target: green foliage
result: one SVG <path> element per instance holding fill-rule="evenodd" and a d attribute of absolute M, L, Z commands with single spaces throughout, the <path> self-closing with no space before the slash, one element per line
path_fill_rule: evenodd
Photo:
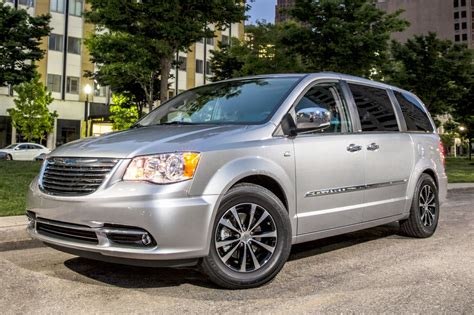
<path fill-rule="evenodd" d="M 159 76 L 161 64 L 160 60 L 156 55 L 160 48 L 160 43 L 154 40 L 145 40 L 141 37 L 136 38 L 127 33 L 117 32 L 105 32 L 101 33 L 96 33 L 86 40 L 86 44 L 89 50 L 92 62 L 101 65 L 98 70 L 92 73 L 88 72 L 86 75 L 93 78 L 100 84 L 104 86 L 110 86 L 113 92 L 125 95 L 134 100 L 138 107 L 138 110 L 141 115 L 144 106 L 148 105 L 150 109 L 158 98 L 159 84 Z"/>
<path fill-rule="evenodd" d="M 440 137 L 443 145 L 445 149 L 445 152 L 449 152 L 450 148 L 454 145 L 455 141 L 455 135 L 452 133 L 443 133 L 445 134 L 440 134 Z"/>
<path fill-rule="evenodd" d="M 54 128 L 54 119 L 58 116 L 55 110 L 52 114 L 47 107 L 53 100 L 51 93 L 47 91 L 46 87 L 39 81 L 39 74 L 34 79 L 28 82 L 15 86 L 14 90 L 19 95 L 13 100 L 17 108 L 11 108 L 7 110 L 12 119 L 13 125 L 28 141 L 33 141 L 35 138 L 41 140 L 45 138 L 45 134 L 51 132 Z"/>
<path fill-rule="evenodd" d="M 281 39 L 283 32 L 283 26 L 280 24 L 276 25 L 263 23 L 258 23 L 254 25 L 247 26 L 245 30 L 247 38 L 244 42 L 232 37 L 231 45 L 220 46 L 220 49 L 211 52 L 211 64 L 214 74 L 213 80 L 216 81 L 241 76 L 270 73 L 277 73 L 300 72 L 304 70 L 298 57 L 290 48 L 282 44 Z"/>
<path fill-rule="evenodd" d="M 129 97 L 119 94 L 113 94 L 112 99 L 114 104 L 110 104 L 110 111 L 112 114 L 110 118 L 113 122 L 113 130 L 122 130 L 130 128 L 139 118 L 139 113 L 137 108 Z"/>
<path fill-rule="evenodd" d="M 95 0 L 89 0 L 91 11 L 86 13 L 87 20 L 101 27 L 105 27 L 113 34 L 127 34 L 128 44 L 134 46 L 145 54 L 144 58 L 149 59 L 154 58 L 161 63 L 160 67 L 154 70 L 153 75 L 162 74 L 160 85 L 160 98 L 163 102 L 168 97 L 168 76 L 174 55 L 178 51 L 187 51 L 193 43 L 204 37 L 214 37 L 213 31 L 209 25 L 213 24 L 217 29 L 229 23 L 243 21 L 247 6 L 236 0 L 220 0 L 206 1 L 184 0 L 150 1 Z M 136 62 L 136 60 L 128 60 L 123 64 Z M 101 54 L 108 54 L 110 51 L 102 51 Z"/>
<path fill-rule="evenodd" d="M 4 86 L 8 84 L 15 85 L 28 81 L 34 78 L 36 72 L 34 62 L 43 58 L 45 52 L 39 48 L 42 37 L 47 36 L 52 28 L 49 27 L 50 15 L 30 16 L 24 9 L 17 9 L 1 4 L 0 11 L 0 86 Z"/>
<path fill-rule="evenodd" d="M 368 77 L 383 66 L 387 60 L 387 50 L 391 33 L 404 30 L 409 23 L 399 18 L 401 11 L 389 14 L 377 8 L 374 0 L 296 0 L 294 6 L 289 11 L 290 16 L 299 23 L 287 23 L 284 32 L 282 42 L 300 55 L 307 70 L 311 72 L 326 71 L 332 71 Z"/>
<path fill-rule="evenodd" d="M 401 31 L 409 24 L 399 19 L 400 12 L 389 14 L 376 8 L 373 0 L 323 0 L 319 1 L 303 0 L 296 0 L 294 7 L 288 12 L 294 20 L 275 25 L 260 23 L 255 26 L 245 27 L 249 39 L 243 42 L 234 41 L 231 47 L 224 47 L 219 51 L 213 52 L 212 65 L 217 80 L 236 76 L 271 73 L 334 71 L 363 76 L 371 76 L 387 62 L 387 51 L 389 43 L 390 34 L 395 31 Z"/>
<path fill-rule="evenodd" d="M 465 99 L 468 92 L 472 89 L 474 72 L 473 59 L 473 53 L 466 46 L 454 44 L 450 41 L 438 39 L 433 32 L 427 35 L 416 36 L 405 43 L 392 42 L 391 52 L 393 60 L 387 66 L 384 72 L 387 80 L 393 84 L 414 92 L 423 100 L 433 116 L 449 112 L 456 111 L 459 105 L 468 105 L 470 101 Z M 472 113 L 472 106 L 466 106 L 467 111 L 470 107 Z"/>

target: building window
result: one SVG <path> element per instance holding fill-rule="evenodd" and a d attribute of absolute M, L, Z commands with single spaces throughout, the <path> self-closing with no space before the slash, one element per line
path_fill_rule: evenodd
<path fill-rule="evenodd" d="M 69 0 L 69 15 L 77 16 L 81 16 L 82 14 L 83 4 L 83 0 Z"/>
<path fill-rule="evenodd" d="M 467 16 L 467 11 L 462 11 L 461 14 L 461 18 L 466 18 Z"/>
<path fill-rule="evenodd" d="M 209 45 L 214 45 L 214 38 L 206 38 L 206 44 Z"/>
<path fill-rule="evenodd" d="M 53 12 L 64 13 L 64 0 L 51 0 L 50 3 L 50 11 Z"/>
<path fill-rule="evenodd" d="M 179 56 L 178 59 L 178 69 L 182 71 L 186 71 L 186 66 L 187 58 L 182 56 Z"/>
<path fill-rule="evenodd" d="M 196 59 L 196 73 L 201 73 L 202 75 L 203 71 L 203 60 Z"/>
<path fill-rule="evenodd" d="M 49 74 L 47 76 L 47 86 L 48 90 L 52 92 L 56 92 L 60 93 L 61 91 L 61 75 Z"/>
<path fill-rule="evenodd" d="M 455 35 L 455 42 L 459 42 L 460 40 L 460 35 L 458 34 L 459 35 Z"/>
<path fill-rule="evenodd" d="M 68 37 L 68 52 L 71 53 L 76 54 L 80 54 L 81 52 L 81 39 L 79 38 L 72 37 Z"/>
<path fill-rule="evenodd" d="M 459 23 L 455 23 L 454 25 L 454 29 L 457 30 L 461 29 L 460 28 L 460 24 Z"/>
<path fill-rule="evenodd" d="M 222 35 L 222 45 L 229 45 L 229 36 L 225 35 Z"/>
<path fill-rule="evenodd" d="M 48 46 L 49 50 L 58 51 L 62 51 L 63 47 L 63 35 L 55 34 L 50 34 L 49 37 L 49 42 Z"/>
<path fill-rule="evenodd" d="M 106 87 L 104 86 L 99 85 L 99 84 L 94 82 L 94 96 L 105 97 L 106 95 Z"/>
<path fill-rule="evenodd" d="M 66 92 L 72 94 L 78 94 L 79 92 L 79 78 L 77 77 L 69 77 L 68 75 L 67 79 Z"/>
<path fill-rule="evenodd" d="M 466 0 L 461 0 L 461 7 L 462 7 L 466 6 Z"/>
<path fill-rule="evenodd" d="M 18 4 L 21 5 L 27 6 L 30 7 L 34 7 L 34 0 L 18 0 Z"/>
<path fill-rule="evenodd" d="M 210 61 L 206 61 L 206 75 L 211 75 L 213 74 L 212 70 L 211 63 Z"/>
<path fill-rule="evenodd" d="M 462 34 L 462 41 L 467 41 L 468 39 L 468 38 L 467 34 Z"/>
<path fill-rule="evenodd" d="M 459 6 L 459 0 L 454 0 L 454 6 L 455 8 Z"/>
<path fill-rule="evenodd" d="M 454 12 L 454 19 L 459 19 L 459 12 Z"/>
<path fill-rule="evenodd" d="M 467 29 L 467 22 L 463 22 L 462 25 L 462 29 Z"/>

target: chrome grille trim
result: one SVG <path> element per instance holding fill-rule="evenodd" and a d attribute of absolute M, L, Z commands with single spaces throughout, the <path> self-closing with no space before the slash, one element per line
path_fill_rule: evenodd
<path fill-rule="evenodd" d="M 118 159 L 100 158 L 57 158 L 53 157 L 45 161 L 40 175 L 39 186 L 42 191 L 48 194 L 63 196 L 78 196 L 90 194 L 94 192 L 100 187 L 116 165 L 117 165 Z"/>

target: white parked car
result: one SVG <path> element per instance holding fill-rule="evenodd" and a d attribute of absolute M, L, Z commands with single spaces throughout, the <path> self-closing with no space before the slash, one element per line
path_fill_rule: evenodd
<path fill-rule="evenodd" d="M 6 155 L 5 159 L 10 160 L 33 160 L 41 154 L 46 154 L 51 153 L 49 149 L 39 144 L 31 143 L 19 143 L 15 144 L 12 144 L 2 149 L 0 149 L 0 153 L 5 153 Z"/>

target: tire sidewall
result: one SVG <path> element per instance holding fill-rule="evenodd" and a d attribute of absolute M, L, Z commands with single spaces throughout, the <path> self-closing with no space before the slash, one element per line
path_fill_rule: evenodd
<path fill-rule="evenodd" d="M 291 227 L 287 212 L 277 197 L 264 188 L 256 185 L 246 185 L 231 189 L 224 198 L 219 207 L 213 227 L 211 236 L 210 255 L 206 258 L 208 262 L 223 281 L 243 286 L 248 285 L 262 284 L 270 280 L 281 269 L 288 258 L 291 246 Z M 277 243 L 274 253 L 268 262 L 258 270 L 246 273 L 237 272 L 226 266 L 221 260 L 217 252 L 215 245 L 215 235 L 218 223 L 225 212 L 234 206 L 243 203 L 254 203 L 268 211 L 274 220 L 277 232 Z"/>

